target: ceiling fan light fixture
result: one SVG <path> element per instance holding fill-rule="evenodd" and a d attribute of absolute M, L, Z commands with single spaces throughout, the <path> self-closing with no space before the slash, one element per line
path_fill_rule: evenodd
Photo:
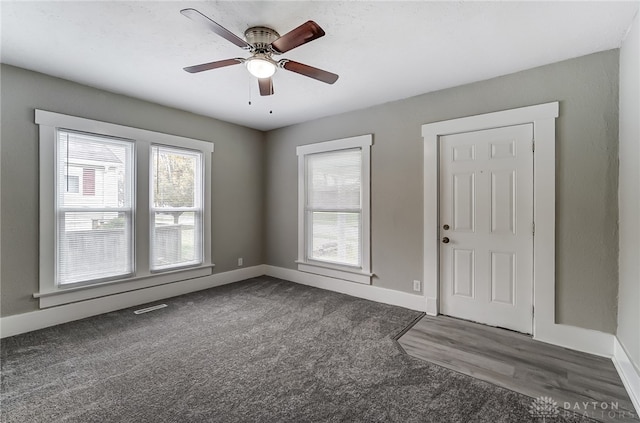
<path fill-rule="evenodd" d="M 247 70 L 254 76 L 257 78 L 270 78 L 276 71 L 277 67 L 275 63 L 266 59 L 257 57 L 254 57 L 247 60 L 246 63 Z"/>

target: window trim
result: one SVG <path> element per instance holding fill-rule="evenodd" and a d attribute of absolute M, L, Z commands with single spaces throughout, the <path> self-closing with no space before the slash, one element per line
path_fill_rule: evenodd
<path fill-rule="evenodd" d="M 296 262 L 300 271 L 369 285 L 373 276 L 371 272 L 371 252 L 370 231 L 371 223 L 370 219 L 371 213 L 370 186 L 370 151 L 373 140 L 372 134 L 358 136 L 317 143 L 299 146 L 296 149 L 298 160 L 298 257 Z M 362 188 L 361 195 L 362 199 L 361 210 L 362 225 L 361 266 L 357 267 L 337 264 L 314 260 L 307 258 L 308 232 L 306 206 L 306 156 L 313 154 L 344 150 L 351 150 L 358 148 L 362 150 Z"/>
<path fill-rule="evenodd" d="M 33 294 L 34 298 L 39 298 L 40 308 L 49 307 L 200 277 L 211 275 L 214 265 L 211 260 L 211 182 L 213 143 L 174 135 L 36 109 L 35 114 L 35 123 L 39 125 L 39 163 L 40 177 L 39 210 L 40 214 L 39 225 L 39 291 Z M 134 203 L 133 218 L 135 223 L 134 242 L 135 272 L 133 276 L 116 280 L 66 287 L 60 287 L 55 284 L 55 272 L 56 232 L 55 191 L 56 178 L 52 177 L 55 173 L 55 136 L 58 128 L 134 140 L 135 173 L 134 178 Z M 204 174 L 203 219 L 203 263 L 199 266 L 180 269 L 170 269 L 166 272 L 150 271 L 150 215 L 149 191 L 150 157 L 152 144 L 158 144 L 201 151 L 203 155 Z"/>

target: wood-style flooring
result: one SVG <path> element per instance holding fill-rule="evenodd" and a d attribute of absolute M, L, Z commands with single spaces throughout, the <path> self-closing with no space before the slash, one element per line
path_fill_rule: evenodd
<path fill-rule="evenodd" d="M 567 408 L 581 415 L 585 415 L 604 422 L 640 422 L 638 416 L 611 360 L 533 340 L 530 336 L 507 330 L 483 325 L 445 316 L 425 316 L 397 340 L 409 355 L 500 386 L 534 398 L 550 397 L 555 400 L 561 413 Z"/>

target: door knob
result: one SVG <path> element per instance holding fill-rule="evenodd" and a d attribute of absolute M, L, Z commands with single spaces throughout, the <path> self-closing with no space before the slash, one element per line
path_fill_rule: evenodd
<path fill-rule="evenodd" d="M 442 240 L 442 242 L 446 244 L 450 242 L 450 239 L 448 237 L 444 237 Z"/>

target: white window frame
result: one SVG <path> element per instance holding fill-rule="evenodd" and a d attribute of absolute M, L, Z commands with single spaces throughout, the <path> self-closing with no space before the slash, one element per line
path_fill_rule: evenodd
<path fill-rule="evenodd" d="M 54 262 L 58 262 L 60 243 L 60 224 L 66 225 L 66 213 L 83 212 L 107 212 L 122 213 L 127 216 L 127 222 L 131 229 L 131 239 L 127 240 L 129 251 L 127 259 L 131 265 L 131 271 L 123 274 L 96 279 L 75 282 L 63 283 L 59 280 L 59 269 L 54 268 L 54 283 L 58 286 L 64 285 L 65 289 L 75 286 L 88 285 L 131 277 L 135 272 L 135 253 L 134 246 L 135 216 L 135 189 L 134 185 L 135 179 L 135 144 L 133 140 L 114 137 L 102 134 L 88 134 L 84 132 L 57 127 L 55 131 L 54 150 L 56 155 L 55 160 L 53 178 L 57 179 L 63 170 L 58 167 L 60 163 L 59 136 L 59 131 L 81 136 L 85 134 L 98 138 L 105 142 L 113 141 L 125 144 L 130 148 L 131 156 L 130 161 L 131 169 L 127 169 L 131 174 L 127 180 L 130 184 L 127 189 L 131 191 L 131 205 L 123 207 L 74 207 L 60 204 L 59 192 L 55 192 L 54 210 L 56 214 L 55 225 L 55 241 Z M 84 191 L 85 187 L 84 177 L 79 177 L 78 195 L 85 197 Z M 61 188 L 61 180 L 56 180 L 56 191 Z M 65 175 L 70 171 L 68 162 L 64 171 Z M 84 175 L 85 166 L 82 166 L 82 174 Z M 95 197 L 95 178 L 94 181 L 94 193 Z M 65 177 L 64 183 L 68 183 Z"/>
<path fill-rule="evenodd" d="M 372 272 L 371 274 L 370 211 L 371 206 L 370 193 L 370 151 L 372 143 L 372 133 L 359 136 L 299 146 L 296 150 L 298 158 L 298 258 L 296 262 L 300 271 L 365 284 L 371 284 Z M 310 244 L 308 238 L 309 230 L 308 213 L 306 213 L 306 156 L 314 154 L 355 149 L 360 149 L 362 154 L 361 193 L 361 217 L 362 221 L 361 246 L 361 267 L 356 267 L 329 263 L 308 259 L 307 249 Z"/>
<path fill-rule="evenodd" d="M 156 213 L 169 212 L 190 212 L 198 216 L 196 230 L 198 233 L 199 239 L 203 240 L 203 219 L 205 207 L 204 200 L 204 155 L 202 151 L 197 149 L 188 149 L 186 148 L 153 143 L 150 148 L 162 148 L 177 152 L 196 153 L 200 154 L 198 166 L 200 169 L 200 178 L 195 181 L 195 192 L 199 194 L 196 203 L 191 207 L 182 207 L 162 208 L 153 206 L 153 189 L 149 189 L 150 213 L 150 224 L 149 228 L 150 232 L 156 230 L 155 225 Z M 151 258 L 150 261 L 151 273 L 163 272 L 184 267 L 193 267 L 195 263 L 189 263 L 174 265 L 154 266 L 153 248 L 150 247 Z M 202 264 L 202 256 L 203 252 L 201 246 L 197 246 L 199 259 L 196 265 Z M 150 162 L 149 169 L 149 180 L 153 181 L 153 163 Z M 154 160 L 151 154 L 150 160 Z"/>
<path fill-rule="evenodd" d="M 40 212 L 39 233 L 40 241 L 39 276 L 39 291 L 32 295 L 39 300 L 40 309 L 75 302 L 211 275 L 214 265 L 211 260 L 211 164 L 214 145 L 210 142 L 72 116 L 35 109 L 35 123 L 39 125 Z M 133 212 L 135 229 L 133 237 L 135 255 L 135 275 L 121 279 L 65 287 L 56 285 L 55 278 L 56 227 L 55 220 L 56 216 L 55 203 L 56 134 L 58 128 L 98 135 L 134 140 L 135 178 L 134 208 Z M 202 151 L 203 155 L 204 174 L 203 219 L 203 260 L 202 265 L 186 268 L 150 272 L 150 180 L 150 157 L 152 144 L 160 144 L 173 147 Z"/>

